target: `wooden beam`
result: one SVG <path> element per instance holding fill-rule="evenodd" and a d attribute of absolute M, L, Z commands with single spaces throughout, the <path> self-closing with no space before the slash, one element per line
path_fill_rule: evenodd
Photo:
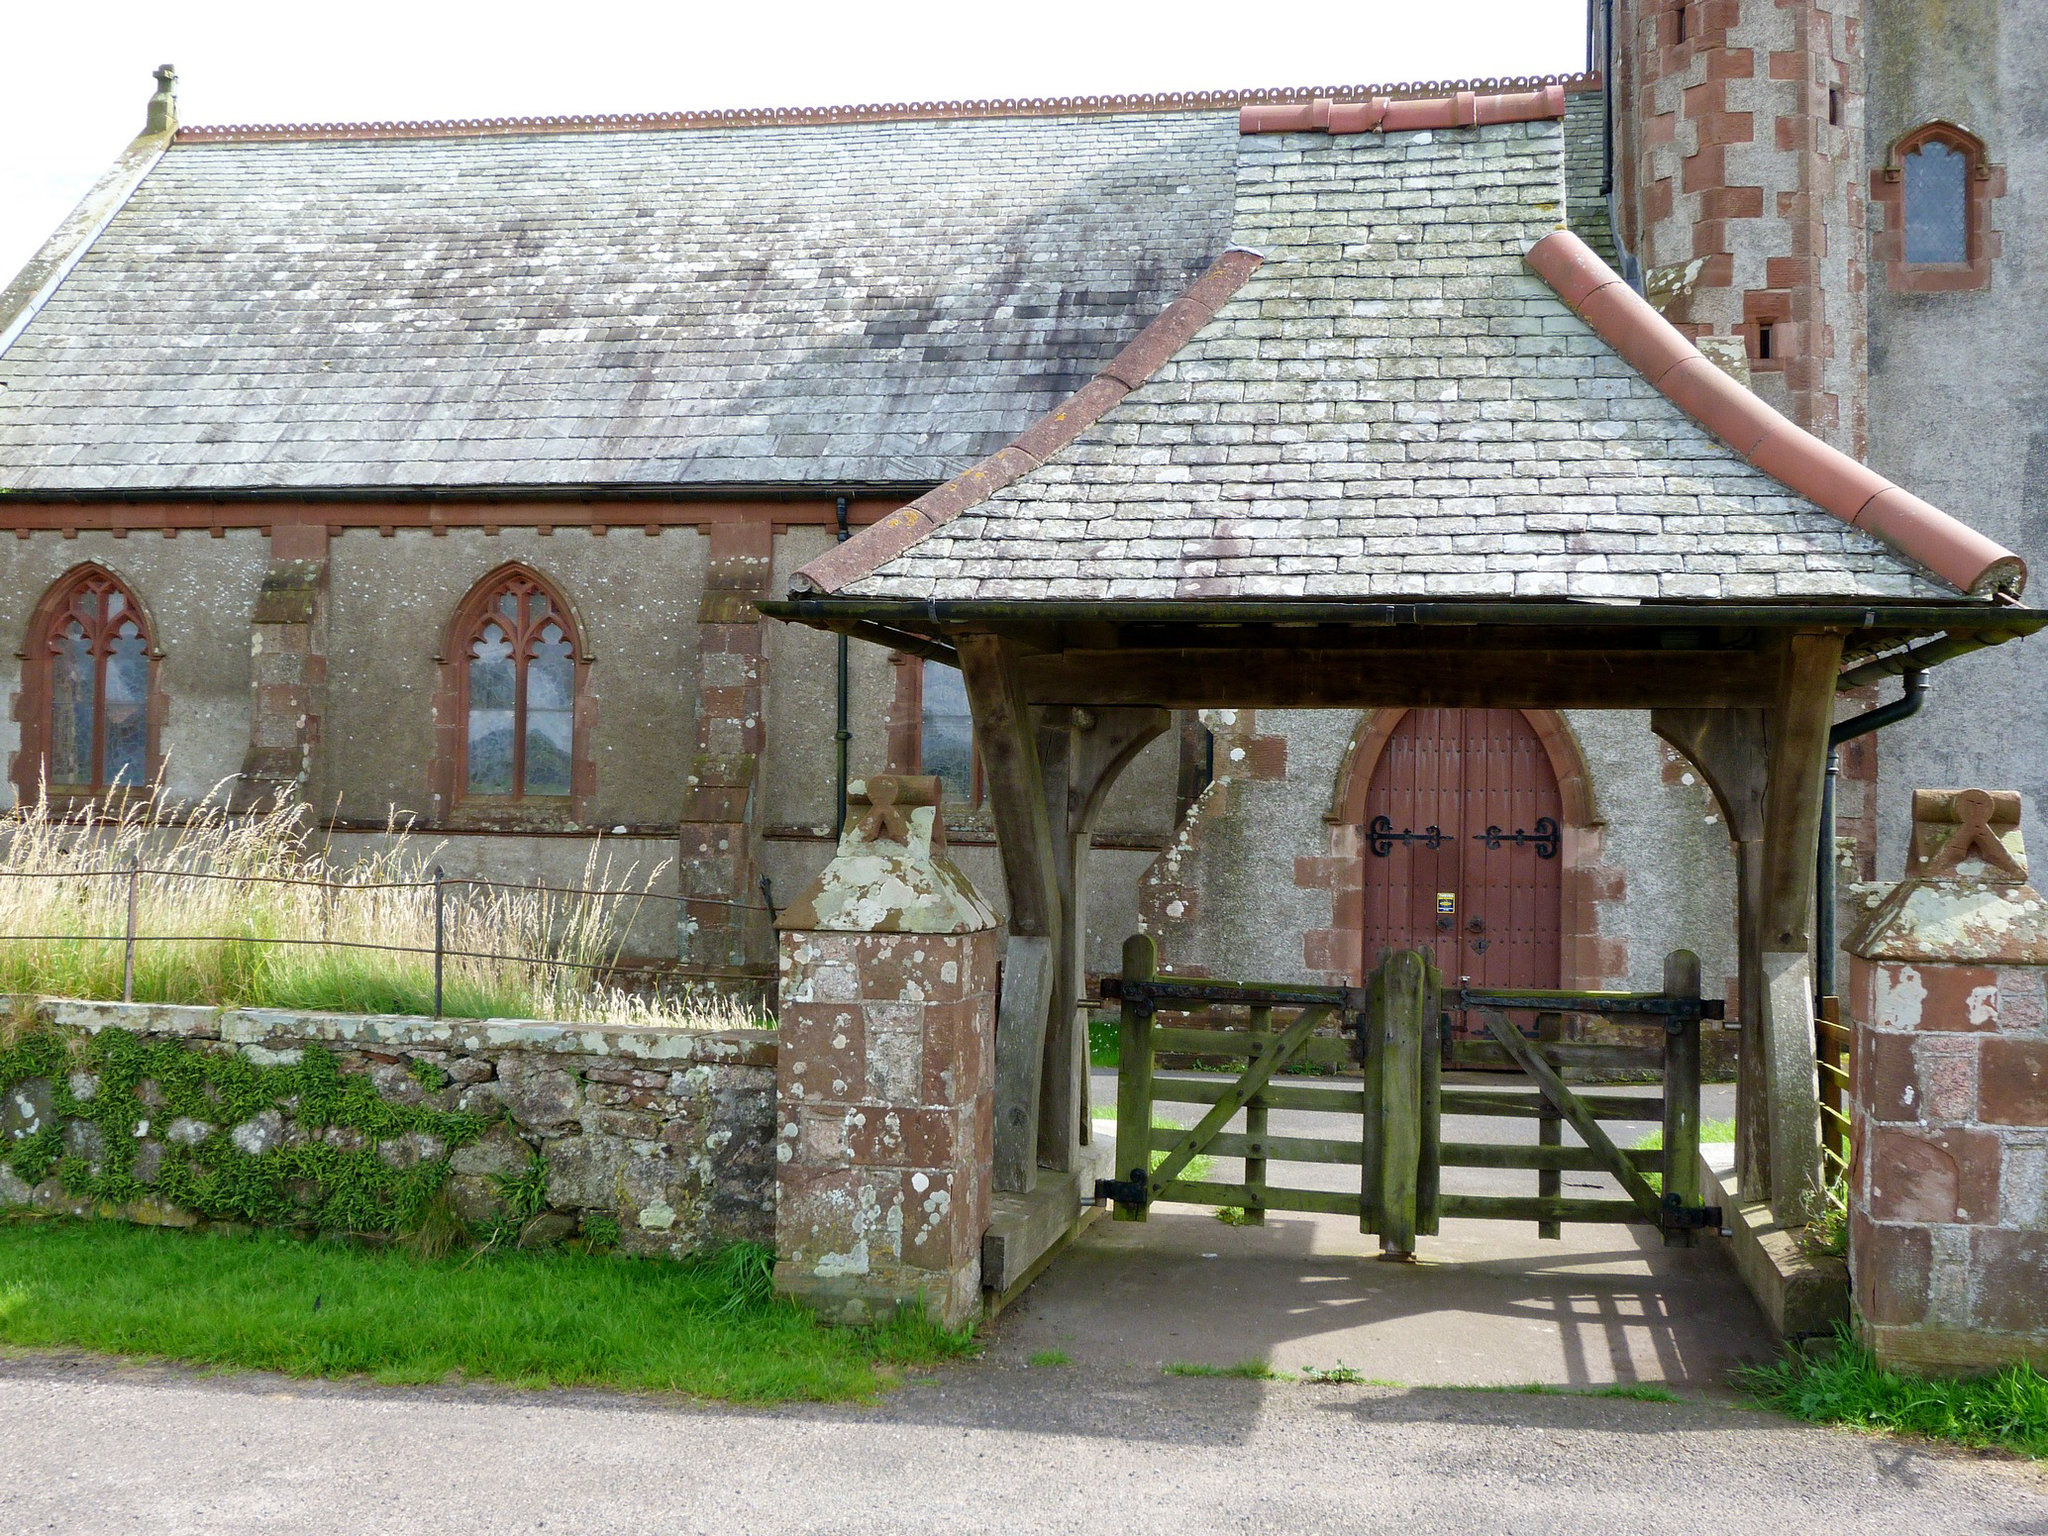
<path fill-rule="evenodd" d="M 1755 896 L 1760 950 L 1763 1059 L 1768 1081 L 1769 1153 L 1766 1190 L 1742 1189 L 1745 1200 L 1767 1197 L 1779 1222 L 1791 1225 L 1803 1221 L 1806 1194 L 1819 1176 L 1819 1117 L 1810 948 L 1822 784 L 1842 646 L 1838 633 L 1797 633 L 1785 641 L 1771 722 L 1764 809 Z"/>
<path fill-rule="evenodd" d="M 1092 1138 L 1084 996 L 1087 935 L 1087 873 L 1093 825 L 1112 785 L 1144 746 L 1171 727 L 1171 712 L 1150 707 L 1118 707 L 1090 710 L 1050 706 L 1037 712 L 1056 877 L 1060 896 L 1059 989 L 1047 1029 L 1039 1117 L 1039 1161 L 1043 1166 L 1070 1170 Z"/>
<path fill-rule="evenodd" d="M 1168 708 L 1563 707 L 1642 709 L 1675 706 L 1722 708 L 1766 706 L 1773 701 L 1779 671 L 1772 656 L 1748 651 L 1534 649 L 1446 650 L 1246 649 L 1204 647 L 1154 650 L 1075 650 L 1022 657 L 1020 666 L 1028 698 L 1037 703 L 1154 705 Z"/>
<path fill-rule="evenodd" d="M 1782 655 L 1773 704 L 1764 809 L 1764 831 L 1767 859 L 1763 896 L 1766 949 L 1776 952 L 1805 952 L 1810 941 L 1821 792 L 1842 646 L 1840 635 L 1803 632 L 1789 637 Z"/>
<path fill-rule="evenodd" d="M 1036 727 L 1024 694 L 1014 647 L 997 636 L 978 634 L 960 636 L 959 653 L 1000 849 L 1009 904 L 1009 933 L 995 1044 L 994 1189 L 1020 1193 L 1030 1190 L 1036 1174 L 1046 1027 L 1062 986 L 1058 948 L 1062 912 Z"/>
<path fill-rule="evenodd" d="M 1051 935 L 1057 918 L 1057 892 L 1052 862 L 1051 834 L 1035 725 L 1026 698 L 1014 649 L 1002 638 L 984 633 L 960 636 L 958 654 L 974 719 L 975 741 L 982 760 L 988 801 L 995 824 L 1009 900 L 1009 929 L 1016 934 Z"/>
<path fill-rule="evenodd" d="M 1769 1076 L 1765 1063 L 1762 893 L 1764 812 L 1769 750 L 1769 714 L 1762 709 L 1722 710 L 1688 708 L 1654 710 L 1650 728 L 1694 764 L 1715 796 L 1728 826 L 1736 858 L 1738 983 L 1735 1013 L 1740 1025 L 1736 1117 L 1736 1179 L 1740 1191 L 1767 1191 L 1769 1179 Z"/>

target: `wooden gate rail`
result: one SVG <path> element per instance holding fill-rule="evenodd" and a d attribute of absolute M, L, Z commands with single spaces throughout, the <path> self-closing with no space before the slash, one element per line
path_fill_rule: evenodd
<path fill-rule="evenodd" d="M 1683 950 L 1667 959 L 1664 991 L 1653 993 L 1443 988 L 1428 954 L 1409 950 L 1387 956 L 1362 988 L 1277 985 L 1157 976 L 1153 943 L 1141 934 L 1126 942 L 1123 975 L 1103 981 L 1103 997 L 1120 1005 L 1116 1178 L 1097 1182 L 1096 1197 L 1115 1200 L 1118 1220 L 1144 1220 L 1150 1203 L 1166 1199 L 1241 1207 L 1255 1223 L 1270 1209 L 1348 1214 L 1382 1238 L 1383 1257 L 1412 1258 L 1416 1236 L 1436 1233 L 1442 1216 L 1535 1221 L 1541 1236 L 1557 1237 L 1564 1222 L 1638 1222 L 1659 1227 L 1668 1242 L 1687 1242 L 1721 1213 L 1699 1204 L 1699 1035 L 1702 1018 L 1722 1016 L 1721 1003 L 1700 997 L 1698 959 Z M 1585 1013 L 1657 1030 L 1655 1045 L 1530 1040 L 1507 1021 L 1510 1011 L 1536 1013 L 1542 1021 Z M 1537 1144 L 1442 1143 L 1439 1127 L 1443 1113 L 1535 1118 Z M 1445 1166 L 1527 1170 L 1538 1174 L 1534 1197 L 1447 1194 L 1439 1187 Z M 1360 1169 L 1358 1192 L 1276 1188 L 1267 1175 L 1273 1162 L 1349 1165 Z M 1277 1108 L 1359 1117 L 1359 1139 L 1269 1135 L 1268 1112 Z M 1573 1091 L 1558 1074 L 1568 1068 L 1656 1071 L 1661 1081 L 1657 1095 Z M 1442 1087 L 1445 1062 L 1509 1066 L 1536 1089 Z M 1160 1052 L 1239 1064 L 1232 1077 L 1157 1080 L 1154 1061 Z M 1664 1145 L 1644 1152 L 1617 1148 L 1599 1122 L 1661 1120 Z M 1625 1199 L 1565 1199 L 1560 1176 L 1566 1171 L 1604 1172 L 1621 1184 Z M 1361 1065 L 1359 1085 L 1275 1082 L 1283 1068 L 1308 1065 Z M 1244 1028 L 1161 1026 L 1157 1013 L 1204 1014 L 1219 1007 L 1244 1010 Z M 1183 1176 L 1201 1154 L 1242 1159 L 1244 1178 L 1232 1183 Z M 1491 1040 L 1449 1042 L 1448 1017 L 1459 1008 L 1485 1020 Z M 1206 1106 L 1192 1128 L 1153 1125 L 1158 1101 Z M 1316 1035 L 1330 1021 L 1352 1042 Z M 1570 1123 L 1583 1145 L 1563 1146 L 1563 1125 Z M 1243 1130 L 1225 1129 L 1242 1109 Z"/>

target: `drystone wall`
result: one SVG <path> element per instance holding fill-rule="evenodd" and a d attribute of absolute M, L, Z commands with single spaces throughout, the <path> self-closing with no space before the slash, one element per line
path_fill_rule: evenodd
<path fill-rule="evenodd" d="M 13 998 L 0 1016 L 0 1205 L 184 1226 L 222 1220 L 371 1234 L 403 1234 L 434 1208 L 459 1215 L 473 1238 L 536 1245 L 572 1239 L 640 1255 L 679 1256 L 727 1241 L 773 1241 L 776 1033 L 628 1029 L 509 1020 L 475 1021 Z"/>

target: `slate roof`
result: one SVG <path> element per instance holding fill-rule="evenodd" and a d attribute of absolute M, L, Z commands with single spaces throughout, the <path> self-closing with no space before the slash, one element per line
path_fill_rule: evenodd
<path fill-rule="evenodd" d="M 53 492 L 517 486 L 931 484 L 951 477 L 1081 384 L 1227 244 L 1238 136 L 1235 110 L 662 131 L 172 145 L 0 362 L 0 488 Z"/>
<path fill-rule="evenodd" d="M 1499 597 L 1616 599 L 1955 598 L 1958 590 L 1754 468 L 1653 387 L 1525 264 L 1524 252 L 1558 225 L 1566 206 L 1559 120 L 1431 132 L 1249 135 L 1239 146 L 1234 241 L 1267 257 L 1200 330 L 1149 378 L 1043 463 L 857 576 L 857 548 L 885 551 L 888 525 L 866 531 L 795 586 L 849 597 L 940 599 L 1470 598 Z"/>

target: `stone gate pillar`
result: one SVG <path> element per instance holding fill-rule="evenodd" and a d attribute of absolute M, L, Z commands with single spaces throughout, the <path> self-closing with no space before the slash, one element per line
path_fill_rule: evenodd
<path fill-rule="evenodd" d="M 2044 974 L 2048 974 L 2048 905 L 2027 883 L 2017 792 L 1922 790 L 1915 793 L 1913 834 L 1906 877 L 1849 937 L 1854 1034 L 1850 1261 L 1859 1326 L 1882 1362 L 1923 1373 L 1984 1370 L 2023 1359 L 2048 1365 L 2048 1012 L 2044 1012 Z"/>
<path fill-rule="evenodd" d="M 850 818 L 833 862 L 780 917 L 776 1286 L 836 1321 L 863 1323 L 918 1301 L 947 1324 L 959 1323 L 980 1309 L 980 1249 L 990 1210 L 993 1145 L 993 1050 L 998 948 L 996 915 L 946 856 L 936 777 L 873 776 L 849 785 Z"/>

